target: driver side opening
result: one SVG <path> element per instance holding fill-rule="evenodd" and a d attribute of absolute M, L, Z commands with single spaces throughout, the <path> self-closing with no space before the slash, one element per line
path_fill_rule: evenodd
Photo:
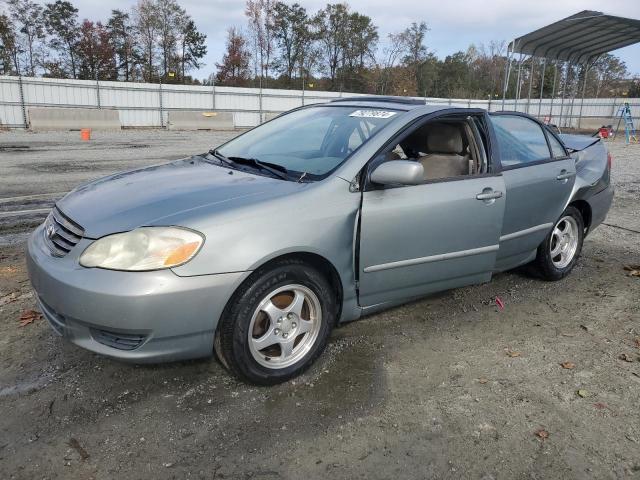
<path fill-rule="evenodd" d="M 478 132 L 478 119 L 468 115 L 468 117 L 451 117 L 429 121 L 422 123 L 399 137 L 397 142 L 393 142 L 378 158 L 375 167 L 383 162 L 397 160 L 407 160 L 419 162 L 423 166 L 425 182 L 441 180 L 486 173 L 488 168 L 486 155 L 484 146 Z"/>

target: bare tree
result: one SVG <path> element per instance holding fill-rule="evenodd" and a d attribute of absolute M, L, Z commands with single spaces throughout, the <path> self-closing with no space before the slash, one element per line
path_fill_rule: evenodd
<path fill-rule="evenodd" d="M 300 56 L 303 55 L 312 39 L 312 35 L 310 31 L 309 19 L 305 8 L 298 4 L 288 5 L 282 2 L 275 3 L 274 24 L 274 35 L 277 45 L 280 50 L 279 61 L 280 71 L 286 76 L 288 85 L 291 85 L 292 79 L 297 66 L 300 64 Z"/>
<path fill-rule="evenodd" d="M 156 52 L 158 47 L 158 39 L 159 29 L 158 14 L 155 3 L 151 0 L 140 0 L 134 9 L 134 14 L 136 30 L 144 61 L 143 64 L 143 76 L 145 81 L 152 81 L 155 71 L 154 61 Z"/>
<path fill-rule="evenodd" d="M 407 52 L 403 60 L 405 64 L 412 70 L 415 82 L 416 93 L 423 90 L 422 79 L 423 66 L 428 56 L 428 50 L 424 43 L 426 35 L 429 29 L 425 21 L 419 23 L 413 22 L 404 32 L 403 34 Z"/>
<path fill-rule="evenodd" d="M 31 76 L 35 76 L 38 64 L 41 60 L 38 50 L 39 44 L 45 37 L 45 30 L 43 16 L 43 7 L 29 0 L 8 0 L 7 2 L 11 18 L 15 23 L 20 35 L 18 41 L 23 43 L 24 47 L 23 49 L 27 56 L 26 60 L 27 66 L 26 73 Z M 19 65 L 17 69 L 19 73 Z"/>
<path fill-rule="evenodd" d="M 321 48 L 323 62 L 329 77 L 331 88 L 336 88 L 337 82 L 338 70 L 344 55 L 344 50 L 349 28 L 349 12 L 348 5 L 344 4 L 328 4 L 325 9 L 319 11 L 314 18 L 314 24 Z"/>
<path fill-rule="evenodd" d="M 362 79 L 366 62 L 373 59 L 373 54 L 378 38 L 377 28 L 368 16 L 355 12 L 351 12 L 347 4 L 329 4 L 317 13 L 313 21 L 322 53 L 324 64 L 331 83 L 331 88 L 336 88 L 340 77 L 340 88 L 342 89 L 345 79 L 349 81 L 352 88 L 362 88 Z"/>
<path fill-rule="evenodd" d="M 247 0 L 245 14 L 248 19 L 250 33 L 254 44 L 255 56 L 254 62 L 256 67 L 259 65 L 260 69 L 260 79 L 262 83 L 264 78 L 268 78 L 274 49 L 275 37 L 275 21 L 274 14 L 276 1 L 272 0 Z"/>
<path fill-rule="evenodd" d="M 400 32 L 396 33 L 391 33 L 387 35 L 388 41 L 382 50 L 382 58 L 378 66 L 380 70 L 379 89 L 380 94 L 384 95 L 387 91 L 388 84 L 391 77 L 391 73 L 399 60 L 407 54 L 407 43 L 405 35 L 405 32 Z"/>
<path fill-rule="evenodd" d="M 178 38 L 183 31 L 188 18 L 185 10 L 179 6 L 176 0 L 156 0 L 156 9 L 158 33 L 158 42 L 161 54 L 161 68 L 162 74 L 165 78 L 170 70 L 175 70 L 176 57 L 176 53 L 178 46 Z"/>
<path fill-rule="evenodd" d="M 136 43 L 134 27 L 129 14 L 116 9 L 112 11 L 111 16 L 107 23 L 107 28 L 109 29 L 111 41 L 113 45 L 115 54 L 117 56 L 116 67 L 118 77 L 124 79 L 124 81 L 129 81 L 134 79 L 134 72 L 138 57 L 138 49 Z"/>

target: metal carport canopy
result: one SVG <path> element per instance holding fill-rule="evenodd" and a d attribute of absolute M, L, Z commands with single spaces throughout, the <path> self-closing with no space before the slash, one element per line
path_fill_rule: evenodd
<path fill-rule="evenodd" d="M 601 12 L 585 10 L 520 37 L 516 38 L 510 45 L 512 52 L 549 59 L 562 60 L 577 64 L 590 62 L 605 53 L 640 42 L 640 20 L 608 15 Z"/>

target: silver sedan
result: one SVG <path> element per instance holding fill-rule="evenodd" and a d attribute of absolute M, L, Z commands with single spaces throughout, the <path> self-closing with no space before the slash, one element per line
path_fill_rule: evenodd
<path fill-rule="evenodd" d="M 530 263 L 532 271 L 545 280 L 558 280 L 569 273 L 578 259 L 584 237 L 605 218 L 614 195 L 609 179 L 611 162 L 604 146 L 597 138 L 557 134 L 524 114 L 426 105 L 418 101 L 379 97 L 350 99 L 296 109 L 239 136 L 214 150 L 178 161 L 113 175 L 79 187 L 60 200 L 44 223 L 33 232 L 28 243 L 28 268 L 40 307 L 54 331 L 71 342 L 97 353 L 135 362 L 156 362 L 208 356 L 215 352 L 222 363 L 241 379 L 258 384 L 272 384 L 290 379 L 305 369 L 322 353 L 333 326 L 438 291 L 489 281 L 494 273 Z"/>

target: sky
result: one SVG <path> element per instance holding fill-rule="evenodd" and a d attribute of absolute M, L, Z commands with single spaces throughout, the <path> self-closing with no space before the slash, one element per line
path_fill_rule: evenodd
<path fill-rule="evenodd" d="M 379 29 L 380 38 L 384 39 L 388 34 L 402 30 L 412 22 L 426 21 L 430 29 L 425 42 L 428 48 L 441 58 L 460 50 L 466 50 L 470 44 L 487 44 L 492 41 L 508 41 L 548 24 L 583 10 L 595 10 L 614 15 L 640 19 L 640 1 L 636 0 L 524 0 L 373 0 L 347 0 L 352 9 L 371 17 Z M 215 63 L 220 61 L 224 52 L 226 29 L 231 26 L 246 28 L 246 19 L 244 15 L 244 0 L 177 0 L 194 19 L 200 31 L 207 34 L 208 53 L 204 61 L 206 65 L 195 74 L 195 78 L 204 78 L 215 71 Z M 109 17 L 111 9 L 118 8 L 127 10 L 136 4 L 135 0 L 111 0 L 107 2 L 98 2 L 94 0 L 72 0 L 79 10 L 79 17 L 105 21 Z M 623 59 L 632 75 L 640 75 L 640 43 L 614 52 Z M 326 6 L 327 0 L 296 0 L 311 13 Z"/>

